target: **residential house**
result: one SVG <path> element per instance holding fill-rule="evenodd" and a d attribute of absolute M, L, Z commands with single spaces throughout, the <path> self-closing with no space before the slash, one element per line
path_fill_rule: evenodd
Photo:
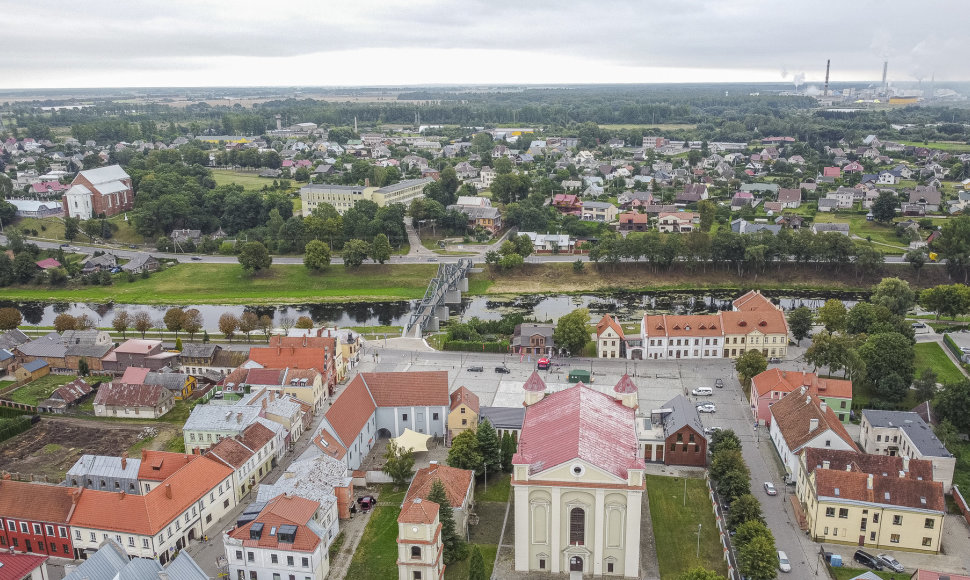
<path fill-rule="evenodd" d="M 479 421 L 488 419 L 496 431 L 499 437 L 503 437 L 506 432 L 510 433 L 517 441 L 521 431 L 522 425 L 524 418 L 525 409 L 521 406 L 515 407 L 484 407 L 480 407 Z M 534 373 L 537 378 L 539 376 Z"/>
<path fill-rule="evenodd" d="M 840 167 L 824 167 L 821 175 L 822 177 L 838 179 L 841 178 L 842 171 Z"/>
<path fill-rule="evenodd" d="M 453 204 L 446 207 L 446 211 L 457 211 L 466 215 L 468 221 L 467 228 L 473 230 L 480 227 L 494 234 L 502 229 L 502 217 L 499 209 L 491 206 L 465 205 Z"/>
<path fill-rule="evenodd" d="M 83 263 L 82 269 L 82 273 L 88 274 L 89 273 L 100 272 L 104 270 L 111 270 L 117 266 L 117 259 L 115 255 L 108 253 L 106 253 L 99 256 L 92 257 Z"/>
<path fill-rule="evenodd" d="M 198 458 L 198 455 L 142 449 L 140 464 L 137 475 L 138 483 L 142 494 L 146 494 L 160 485 L 182 467 Z"/>
<path fill-rule="evenodd" d="M 261 407 L 244 405 L 223 405 L 206 404 L 194 406 L 183 427 L 183 436 L 186 453 L 200 454 L 224 438 L 233 437 L 242 433 L 245 428 L 264 417 L 264 411 Z"/>
<path fill-rule="evenodd" d="M 141 459 L 129 459 L 126 451 L 120 457 L 83 454 L 67 472 L 63 485 L 106 491 L 125 492 L 131 494 L 141 494 L 141 488 L 137 479 L 141 465 Z"/>
<path fill-rule="evenodd" d="M 776 235 L 783 227 L 778 224 L 773 224 L 761 223 L 760 221 L 752 222 L 739 218 L 731 221 L 731 228 L 733 232 L 741 234 L 753 234 L 765 231 Z M 768 204 L 765 204 L 767 209 Z"/>
<path fill-rule="evenodd" d="M 554 324 L 538 323 L 522 323 L 515 326 L 511 344 L 513 353 L 524 354 L 548 355 L 555 352 L 555 345 L 553 335 L 555 328 Z"/>
<path fill-rule="evenodd" d="M 443 558 L 443 546 L 438 504 L 421 498 L 415 498 L 403 505 L 397 520 L 398 528 L 397 551 L 398 580 L 420 580 L 424 578 L 440 580 L 444 577 L 445 566 Z"/>
<path fill-rule="evenodd" d="M 782 205 L 782 209 L 797 209 L 801 204 L 801 189 L 787 189 L 783 188 L 779 189 L 777 201 Z"/>
<path fill-rule="evenodd" d="M 61 215 L 63 210 L 60 202 L 52 201 L 45 201 L 33 199 L 24 199 L 12 198 L 5 200 L 16 208 L 15 215 L 18 217 L 24 217 L 43 218 Z"/>
<path fill-rule="evenodd" d="M 248 426 L 237 436 L 223 439 L 204 452 L 203 456 L 223 464 L 233 470 L 232 481 L 236 502 L 241 502 L 245 495 L 276 467 L 278 452 L 275 433 L 260 423 L 256 422 Z"/>
<path fill-rule="evenodd" d="M 618 215 L 618 222 L 617 227 L 620 232 L 646 232 L 649 228 L 649 215 L 636 212 L 627 212 Z"/>
<path fill-rule="evenodd" d="M 768 425 L 771 419 L 770 406 L 788 394 L 804 386 L 808 388 L 808 392 L 826 403 L 836 414 L 840 422 L 846 425 L 849 421 L 852 402 L 852 381 L 846 380 L 820 377 L 814 373 L 783 370 L 773 367 L 753 377 L 751 383 L 750 406 L 754 419 L 762 425 Z"/>
<path fill-rule="evenodd" d="M 175 403 L 171 391 L 161 385 L 131 385 L 118 381 L 108 383 L 103 383 L 98 390 L 94 400 L 94 407 L 95 415 L 101 417 L 119 417 L 156 419 L 171 410 Z"/>
<path fill-rule="evenodd" d="M 864 168 L 861 163 L 856 161 L 852 161 L 841 168 L 843 173 L 864 173 Z"/>
<path fill-rule="evenodd" d="M 14 376 L 17 383 L 27 383 L 33 381 L 49 374 L 51 369 L 46 361 L 39 359 L 24 363 L 14 371 Z"/>
<path fill-rule="evenodd" d="M 122 270 L 126 272 L 136 273 L 151 272 L 157 271 L 160 266 L 158 259 L 146 253 L 138 253 L 125 264 L 121 266 Z"/>
<path fill-rule="evenodd" d="M 836 209 L 851 209 L 857 198 L 857 191 L 860 195 L 862 191 L 853 188 L 839 187 L 837 191 L 827 194 L 825 198 L 837 200 Z"/>
<path fill-rule="evenodd" d="M 817 203 L 818 211 L 823 212 L 832 212 L 837 208 L 838 204 L 838 200 L 831 198 L 825 197 L 827 198 L 820 198 Z"/>
<path fill-rule="evenodd" d="M 568 234 L 539 234 L 535 232 L 520 232 L 520 235 L 525 235 L 529 237 L 533 243 L 533 251 L 538 254 L 570 254 L 574 252 L 575 248 L 575 241 L 570 238 Z"/>
<path fill-rule="evenodd" d="M 107 372 L 120 376 L 129 367 L 141 367 L 156 371 L 166 367 L 174 368 L 179 366 L 178 352 L 164 351 L 162 341 L 149 339 L 129 339 L 101 359 L 102 369 Z"/>
<path fill-rule="evenodd" d="M 553 198 L 551 205 L 558 211 L 563 214 L 581 216 L 583 208 L 583 202 L 580 200 L 578 195 L 572 194 L 556 194 Z"/>
<path fill-rule="evenodd" d="M 661 212 L 658 217 L 658 222 L 657 226 L 659 231 L 667 233 L 671 232 L 682 233 L 690 232 L 695 229 L 695 225 L 699 223 L 699 214 L 691 212 Z"/>
<path fill-rule="evenodd" d="M 274 423 L 281 425 L 289 434 L 288 443 L 292 444 L 296 442 L 305 430 L 309 429 L 312 423 L 312 407 L 294 398 L 280 394 L 276 391 L 265 387 L 256 389 L 257 385 L 253 385 L 250 393 L 243 395 L 235 406 L 258 406 L 262 408 L 260 416 Z M 251 371 L 250 376 L 256 374 Z M 263 369 L 253 369 L 258 371 Z"/>
<path fill-rule="evenodd" d="M 204 377 L 208 380 L 218 382 L 229 373 L 244 363 L 248 358 L 248 353 L 222 349 L 220 345 L 195 343 L 189 343 L 184 346 L 179 358 L 180 363 L 179 371 L 200 377 Z"/>
<path fill-rule="evenodd" d="M 933 466 L 932 479 L 942 484 L 945 493 L 949 493 L 951 489 L 956 459 L 936 436 L 931 428 L 917 413 L 910 411 L 887 411 L 864 409 L 862 415 L 860 440 L 863 449 L 866 453 L 906 457 L 931 461 Z"/>
<path fill-rule="evenodd" d="M 62 201 L 66 216 L 86 220 L 102 215 L 109 217 L 133 209 L 134 195 L 131 178 L 118 164 L 79 172 L 72 182 L 71 186 L 63 196 Z"/>
<path fill-rule="evenodd" d="M 65 331 L 63 335 L 53 332 L 29 342 L 22 343 L 15 348 L 14 352 L 20 362 L 42 360 L 48 363 L 53 371 L 67 372 L 78 370 L 81 359 L 85 359 L 90 371 L 98 371 L 102 369 L 101 359 L 110 351 L 113 346 L 108 332 L 93 330 L 84 331 Z"/>
<path fill-rule="evenodd" d="M 271 336 L 267 347 L 251 347 L 249 355 L 250 360 L 265 368 L 278 369 L 290 368 L 304 370 L 314 369 L 321 373 L 327 394 L 333 396 L 337 380 L 342 380 L 341 369 L 345 372 L 344 358 L 338 355 L 336 337 L 322 335 L 327 331 L 318 328 L 317 336 L 288 337 L 278 336 Z"/>
<path fill-rule="evenodd" d="M 849 545 L 875 551 L 888 550 L 903 550 L 935 554 L 940 552 L 946 509 L 942 484 L 915 475 L 924 469 L 917 467 L 919 460 L 887 461 L 874 461 L 875 457 L 855 452 L 824 449 L 806 449 L 801 453 L 799 494 L 809 533 L 815 541 Z"/>
<path fill-rule="evenodd" d="M 92 393 L 92 387 L 84 379 L 78 378 L 73 381 L 59 387 L 53 391 L 49 398 L 38 403 L 38 407 L 48 412 L 58 414 L 62 414 L 70 407 L 76 406 Z"/>
<path fill-rule="evenodd" d="M 186 551 L 182 551 L 164 568 L 158 561 L 130 556 L 116 539 L 107 538 L 101 542 L 96 550 L 85 560 L 76 566 L 70 565 L 64 567 L 67 574 L 63 580 L 114 580 L 118 579 L 161 580 L 177 579 L 182 580 L 208 580 L 209 576 L 204 572 Z"/>
<path fill-rule="evenodd" d="M 644 465 L 639 453 L 634 409 L 617 399 L 579 384 L 546 396 L 540 390 L 529 397 L 517 452 L 513 457 L 512 487 L 515 495 L 515 526 L 514 569 L 518 572 L 577 572 L 583 575 L 613 575 L 625 577 L 639 577 L 640 558 L 641 508 L 645 488 Z M 632 400 L 624 395 L 621 399 L 628 403 Z"/>
<path fill-rule="evenodd" d="M 678 395 L 657 409 L 652 410 L 649 417 L 638 417 L 637 422 L 640 456 L 647 462 L 699 467 L 705 467 L 707 463 L 707 441 L 697 408 L 684 395 Z"/>
<path fill-rule="evenodd" d="M 625 351 L 625 343 L 626 339 L 622 327 L 608 314 L 603 316 L 596 326 L 596 336 L 597 358 L 624 358 L 626 354 Z"/>
<path fill-rule="evenodd" d="M 849 223 L 823 223 L 815 222 L 812 226 L 812 232 L 815 234 L 819 234 L 828 232 L 832 232 L 844 235 L 849 236 Z M 824 200 L 820 200 L 820 202 Z"/>
<path fill-rule="evenodd" d="M 28 336 L 18 329 L 12 329 L 0 334 L 0 348 L 12 351 L 22 344 L 29 342 L 31 340 Z"/>
<path fill-rule="evenodd" d="M 276 369 L 250 368 L 242 366 L 229 373 L 220 383 L 225 392 L 234 392 L 244 385 L 252 390 L 266 390 L 291 397 L 309 406 L 310 410 L 309 415 L 319 412 L 327 398 L 327 392 L 324 386 L 322 373 L 314 369 Z"/>
<path fill-rule="evenodd" d="M 48 556 L 34 555 L 33 554 L 0 552 L 0 567 L 7 576 L 0 575 L 0 578 L 15 580 L 49 580 L 51 577 L 47 565 Z"/>
<path fill-rule="evenodd" d="M 0 549 L 69 559 L 75 557 L 74 547 L 69 531 L 69 519 L 75 503 L 74 489 L 68 487 L 10 480 L 7 474 L 0 482 Z"/>
<path fill-rule="evenodd" d="M 8 374 L 14 364 L 16 364 L 16 358 L 13 352 L 0 348 L 0 373 Z"/>
<path fill-rule="evenodd" d="M 474 431 L 478 428 L 479 406 L 479 397 L 462 385 L 450 395 L 451 406 L 448 416 L 447 437 L 449 444 L 455 437 L 464 432 L 470 430 Z"/>
<path fill-rule="evenodd" d="M 684 188 L 682 192 L 678 193 L 675 199 L 675 204 L 690 204 L 695 203 L 709 198 L 707 185 L 703 183 L 689 183 L 684 185 Z"/>
<path fill-rule="evenodd" d="M 169 561 L 173 552 L 182 550 L 193 541 L 200 541 L 236 505 L 232 489 L 232 469 L 218 462 L 205 457 L 199 457 L 185 464 L 149 492 L 141 495 L 85 489 L 77 490 L 78 496 L 69 520 L 76 558 L 84 557 L 106 539 L 111 538 L 125 547 L 132 557 L 157 559 L 162 565 Z"/>
<path fill-rule="evenodd" d="M 618 211 L 615 205 L 609 202 L 587 201 L 583 203 L 582 212 L 582 219 L 586 221 L 596 221 L 606 223 L 611 223 L 616 220 Z"/>
<path fill-rule="evenodd" d="M 461 535 L 466 535 L 468 528 L 468 516 L 471 512 L 474 504 L 474 472 L 470 470 L 460 469 L 440 464 L 436 461 L 431 461 L 429 466 L 416 471 L 406 492 L 404 504 L 407 504 L 418 498 L 427 501 L 434 481 L 440 481 L 444 487 L 447 499 L 453 510 L 454 519 L 458 530 Z"/>
<path fill-rule="evenodd" d="M 941 193 L 936 187 L 928 186 L 917 186 L 909 192 L 909 204 L 919 206 L 927 213 L 935 213 L 939 211 L 941 200 Z"/>
<path fill-rule="evenodd" d="M 778 452 L 786 471 L 786 475 L 789 481 L 797 481 L 800 476 L 799 453 L 806 448 L 842 449 L 858 452 L 858 448 L 833 410 L 823 401 L 809 393 L 807 387 L 802 387 L 790 393 L 770 406 L 771 421 L 770 419 L 769 437 Z"/>

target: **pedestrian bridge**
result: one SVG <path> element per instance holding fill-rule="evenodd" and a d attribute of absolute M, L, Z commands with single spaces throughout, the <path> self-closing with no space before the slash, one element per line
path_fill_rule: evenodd
<path fill-rule="evenodd" d="M 455 263 L 440 263 L 436 276 L 430 282 L 423 298 L 414 308 L 403 331 L 403 336 L 420 338 L 426 331 L 438 331 L 441 322 L 448 319 L 450 313 L 448 305 L 459 304 L 461 300 L 461 292 L 468 292 L 468 273 L 473 264 L 472 260 L 464 258 Z"/>

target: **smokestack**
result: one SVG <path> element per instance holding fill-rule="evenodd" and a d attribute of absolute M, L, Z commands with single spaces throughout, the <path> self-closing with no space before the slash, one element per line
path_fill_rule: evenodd
<path fill-rule="evenodd" d="M 823 96 L 828 96 L 829 92 L 829 84 L 830 62 L 830 58 L 827 62 L 826 69 L 825 82 L 823 92 Z"/>
<path fill-rule="evenodd" d="M 906 456 L 903 456 L 902 460 L 903 466 L 903 471 L 908 472 L 910 467 L 910 457 Z"/>
<path fill-rule="evenodd" d="M 884 63 L 882 75 L 882 85 L 883 89 L 887 89 L 887 78 L 888 64 L 888 60 L 883 62 Z"/>

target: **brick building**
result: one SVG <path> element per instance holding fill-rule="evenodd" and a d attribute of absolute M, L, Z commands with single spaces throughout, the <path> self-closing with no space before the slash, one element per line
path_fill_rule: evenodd
<path fill-rule="evenodd" d="M 118 165 L 104 167 L 82 171 L 76 176 L 67 192 L 63 195 L 63 204 L 65 216 L 87 219 L 101 215 L 110 216 L 133 209 L 134 194 L 131 177 Z"/>
<path fill-rule="evenodd" d="M 68 521 L 75 502 L 74 493 L 76 488 L 14 481 L 8 479 L 0 480 L 0 550 L 12 549 L 17 551 L 66 558 L 73 558 L 73 545 L 68 528 Z"/>

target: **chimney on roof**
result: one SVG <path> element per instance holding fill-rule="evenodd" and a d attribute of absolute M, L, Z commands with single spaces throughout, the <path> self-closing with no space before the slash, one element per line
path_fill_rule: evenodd
<path fill-rule="evenodd" d="M 241 424 L 242 418 L 242 414 L 243 413 L 239 412 L 237 414 L 237 423 Z"/>
<path fill-rule="evenodd" d="M 847 463 L 849 464 L 846 464 L 846 468 L 845 471 L 850 472 L 852 471 L 852 467 L 851 463 Z"/>
<path fill-rule="evenodd" d="M 267 409 L 267 401 L 264 397 L 261 402 L 262 409 L 265 410 Z"/>
<path fill-rule="evenodd" d="M 820 404 L 820 408 L 823 413 L 825 413 L 827 409 L 827 405 L 825 401 L 821 399 Z"/>
<path fill-rule="evenodd" d="M 830 461 L 826 460 L 824 460 L 822 464 L 822 468 L 825 469 L 830 469 Z"/>
<path fill-rule="evenodd" d="M 816 418 L 812 418 L 810 419 L 809 428 L 809 432 L 812 432 L 817 429 L 819 424 L 819 420 Z"/>
<path fill-rule="evenodd" d="M 873 474 L 868 474 L 867 477 L 867 489 L 872 491 L 873 487 Z"/>
<path fill-rule="evenodd" d="M 908 456 L 902 456 L 903 471 L 908 472 L 909 472 L 910 457 Z"/>
<path fill-rule="evenodd" d="M 165 484 L 165 494 L 166 498 L 170 499 L 172 498 L 172 494 L 171 485 L 169 484 Z"/>
<path fill-rule="evenodd" d="M 126 470 L 128 455 L 127 451 L 126 451 L 122 453 L 121 458 L 121 464 L 122 470 Z"/>
<path fill-rule="evenodd" d="M 272 391 L 272 389 L 269 393 L 269 398 L 270 402 L 273 402 L 275 399 L 275 391 Z"/>
<path fill-rule="evenodd" d="M 120 493 L 121 495 L 121 499 L 124 500 L 126 496 L 126 493 L 123 489 Z"/>
<path fill-rule="evenodd" d="M 436 461 L 430 461 L 429 464 L 432 465 L 438 465 L 438 461 L 434 460 Z"/>

